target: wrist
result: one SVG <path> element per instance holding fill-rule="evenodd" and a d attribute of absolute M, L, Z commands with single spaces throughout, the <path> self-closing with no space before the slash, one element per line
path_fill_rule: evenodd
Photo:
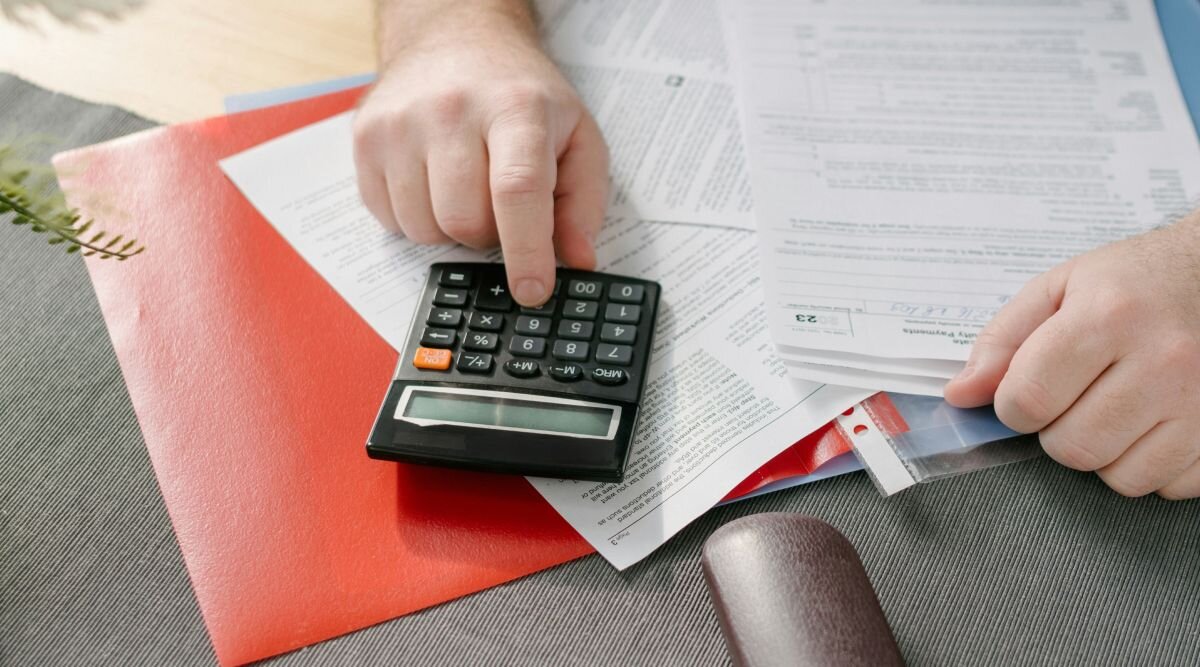
<path fill-rule="evenodd" d="M 379 57 L 381 69 L 386 69 L 396 61 L 449 46 L 459 50 L 466 44 L 501 52 L 515 48 L 540 50 L 536 24 L 528 4 L 523 0 L 478 0 L 466 4 L 458 0 L 392 0 L 381 3 L 379 14 Z"/>

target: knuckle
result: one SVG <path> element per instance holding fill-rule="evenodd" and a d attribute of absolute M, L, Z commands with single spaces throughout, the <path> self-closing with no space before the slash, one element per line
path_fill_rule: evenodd
<path fill-rule="evenodd" d="M 1076 437 L 1070 434 L 1064 434 L 1051 429 L 1039 434 L 1039 440 L 1048 456 L 1062 465 L 1069 468 L 1080 471 L 1094 471 L 1099 469 L 1104 463 L 1094 451 Z"/>
<path fill-rule="evenodd" d="M 1136 316 L 1139 306 L 1139 299 L 1134 295 L 1123 289 L 1107 288 L 1100 292 L 1096 297 L 1096 310 L 1099 320 L 1103 323 L 1112 327 L 1128 327 Z"/>
<path fill-rule="evenodd" d="M 1010 381 L 1007 377 L 996 394 L 995 410 L 1000 420 L 1009 427 L 1020 432 L 1033 432 L 1052 422 L 1058 416 L 1053 407 L 1053 398 L 1042 383 L 1027 376 L 1021 376 Z"/>
<path fill-rule="evenodd" d="M 1195 497 L 1200 494 L 1188 492 L 1181 487 L 1177 487 L 1173 485 L 1169 485 L 1156 492 L 1159 497 L 1165 500 L 1174 501 L 1187 500 Z"/>
<path fill-rule="evenodd" d="M 497 170 L 492 180 L 492 191 L 494 196 L 501 198 L 517 198 L 541 192 L 547 189 L 545 171 L 532 165 L 507 165 Z"/>
<path fill-rule="evenodd" d="M 499 117 L 511 120 L 521 118 L 542 118 L 550 105 L 551 96 L 545 87 L 530 83 L 520 83 L 511 85 L 497 95 L 497 108 Z"/>
<path fill-rule="evenodd" d="M 456 127 L 462 124 L 468 113 L 470 101 L 467 91 L 459 89 L 448 89 L 435 94 L 431 98 L 428 103 L 429 111 L 435 123 L 444 127 Z"/>
<path fill-rule="evenodd" d="M 448 236 L 466 245 L 476 247 L 486 245 L 490 236 L 487 222 L 482 216 L 457 213 L 448 213 L 439 217 L 438 223 L 442 231 Z"/>
<path fill-rule="evenodd" d="M 435 227 L 423 224 L 419 225 L 400 221 L 400 226 L 404 236 L 415 243 L 422 244 L 435 244 L 444 243 L 446 240 L 443 234 Z"/>
<path fill-rule="evenodd" d="M 1098 474 L 1107 486 L 1120 495 L 1131 498 L 1142 497 L 1154 491 L 1149 480 L 1124 472 L 1110 472 L 1100 471 Z"/>
<path fill-rule="evenodd" d="M 1155 346 L 1155 353 L 1165 369 L 1177 372 L 1183 372 L 1189 377 L 1194 378 L 1200 375 L 1200 339 L 1191 335 L 1181 335 L 1168 339 Z"/>

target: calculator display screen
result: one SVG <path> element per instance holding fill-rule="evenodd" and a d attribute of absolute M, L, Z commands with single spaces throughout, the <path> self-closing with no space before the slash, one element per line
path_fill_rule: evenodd
<path fill-rule="evenodd" d="M 610 437 L 619 414 L 613 407 L 587 405 L 577 401 L 556 401 L 544 399 L 523 399 L 520 395 L 497 392 L 457 393 L 418 390 L 411 393 L 397 416 L 413 422 L 472 425 L 488 428 L 603 438 Z"/>

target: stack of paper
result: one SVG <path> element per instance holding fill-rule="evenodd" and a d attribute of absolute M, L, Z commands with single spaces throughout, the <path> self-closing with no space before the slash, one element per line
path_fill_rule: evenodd
<path fill-rule="evenodd" d="M 1186 212 L 1200 193 L 1200 153 L 1150 2 L 1062 2 L 981 3 L 970 0 L 847 0 L 832 2 L 730 1 L 725 5 L 750 162 L 768 319 L 777 349 L 793 378 L 936 396 L 961 367 L 978 332 L 1031 277 L 1096 246 L 1135 234 Z"/>

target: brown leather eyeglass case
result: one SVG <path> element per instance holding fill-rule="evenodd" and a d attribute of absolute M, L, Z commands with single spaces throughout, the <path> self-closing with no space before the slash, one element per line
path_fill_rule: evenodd
<path fill-rule="evenodd" d="M 734 664 L 754 667 L 810 665 L 903 665 L 902 657 L 855 548 L 836 529 L 817 519 L 797 514 L 765 513 L 736 520 L 715 531 L 703 548 L 702 566 Z"/>

